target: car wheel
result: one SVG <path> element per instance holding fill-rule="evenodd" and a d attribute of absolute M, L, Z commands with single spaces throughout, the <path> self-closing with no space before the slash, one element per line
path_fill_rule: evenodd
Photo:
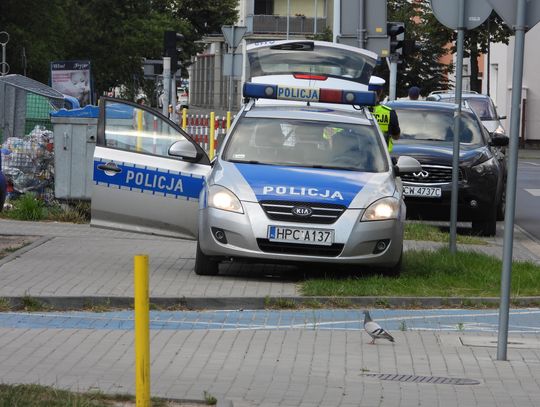
<path fill-rule="evenodd" d="M 219 271 L 219 262 L 211 259 L 211 258 L 203 253 L 200 248 L 199 242 L 197 242 L 197 247 L 195 265 L 195 273 L 198 275 L 217 275 Z"/>
<path fill-rule="evenodd" d="M 504 185 L 502 191 L 497 208 L 497 220 L 500 221 L 504 220 L 505 216 L 506 206 L 506 185 Z"/>
<path fill-rule="evenodd" d="M 493 211 L 493 214 L 487 219 L 475 221 L 472 222 L 472 230 L 473 234 L 481 236 L 485 236 L 487 237 L 496 235 L 496 223 L 497 217 L 496 211 Z"/>
<path fill-rule="evenodd" d="M 402 251 L 399 259 L 397 263 L 393 266 L 382 270 L 382 275 L 383 275 L 387 277 L 399 277 L 401 272 L 402 265 L 403 251 Z"/>

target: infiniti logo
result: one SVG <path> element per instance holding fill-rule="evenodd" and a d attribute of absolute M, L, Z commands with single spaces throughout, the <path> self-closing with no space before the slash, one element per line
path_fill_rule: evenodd
<path fill-rule="evenodd" d="M 313 211 L 310 207 L 304 206 L 297 206 L 292 209 L 292 213 L 297 216 L 303 217 L 307 217 L 312 215 Z"/>
<path fill-rule="evenodd" d="M 413 174 L 415 178 L 424 178 L 422 179 L 428 178 L 429 174 L 430 173 L 425 170 L 422 170 L 422 171 L 414 173 Z"/>

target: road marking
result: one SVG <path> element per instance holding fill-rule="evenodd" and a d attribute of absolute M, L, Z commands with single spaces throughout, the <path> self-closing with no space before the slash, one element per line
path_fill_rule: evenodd
<path fill-rule="evenodd" d="M 536 166 L 540 166 L 540 164 L 532 162 L 525 161 L 527 162 L 522 162 L 522 164 L 526 164 Z"/>
<path fill-rule="evenodd" d="M 526 189 L 524 190 L 534 196 L 540 196 L 540 189 Z"/>
<path fill-rule="evenodd" d="M 149 327 L 153 330 L 218 330 L 222 331 L 241 330 L 276 330 L 295 329 L 338 330 L 359 331 L 363 329 L 363 317 L 358 310 L 286 310 L 282 311 L 264 310 L 226 311 L 151 311 Z M 498 332 L 498 312 L 494 310 L 437 309 L 429 310 L 390 310 L 374 309 L 372 315 L 388 330 L 437 331 Z M 0 328 L 67 329 L 89 329 L 134 330 L 134 316 L 132 311 L 114 311 L 102 313 L 82 312 L 42 312 L 38 313 L 10 312 L 0 313 Z M 540 333 L 540 309 L 536 308 L 510 309 L 509 332 L 527 334 Z"/>

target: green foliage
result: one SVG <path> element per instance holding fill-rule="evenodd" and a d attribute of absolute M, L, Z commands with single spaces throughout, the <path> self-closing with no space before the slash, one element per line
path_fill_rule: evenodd
<path fill-rule="evenodd" d="M 28 295 L 25 295 L 21 300 L 21 305 L 22 309 L 26 311 L 33 312 L 42 311 L 46 309 L 46 307 L 38 300 Z"/>
<path fill-rule="evenodd" d="M 100 391 L 94 391 L 83 393 L 78 393 L 64 390 L 60 390 L 52 387 L 32 384 L 22 384 L 18 385 L 0 384 L 0 406 L 21 407 L 106 407 L 121 405 L 135 405 L 135 399 L 132 395 L 122 394 L 105 394 Z M 170 406 L 169 400 L 160 398 L 151 398 L 151 404 L 155 407 L 163 407 Z"/>
<path fill-rule="evenodd" d="M 183 34 L 185 39 L 181 57 L 184 67 L 202 46 L 198 41 L 208 34 L 219 33 L 222 25 L 235 23 L 237 0 L 64 0 L 50 0 L 46 1 L 32 0 L 0 0 L 0 28 L 10 34 L 10 41 L 7 46 L 7 60 L 11 68 L 10 73 L 25 73 L 21 57 L 24 48 L 27 59 L 26 75 L 43 83 L 49 83 L 49 62 L 55 60 L 90 59 L 96 93 L 101 94 L 110 87 L 123 84 L 132 92 L 140 87 L 144 87 L 141 62 L 143 58 L 156 59 L 162 57 L 163 31 L 173 30 Z"/>
<path fill-rule="evenodd" d="M 418 222 L 408 221 L 405 225 L 405 231 L 404 236 L 405 240 L 417 240 L 426 241 L 445 242 L 449 242 L 449 233 L 441 231 L 438 227 Z M 486 245 L 487 242 L 478 237 L 458 234 L 457 237 L 457 242 L 463 244 L 469 244 Z"/>
<path fill-rule="evenodd" d="M 50 202 L 47 207 L 42 200 L 38 199 L 32 193 L 27 193 L 10 202 L 14 205 L 12 209 L 1 213 L 1 217 L 5 217 L 13 219 L 32 221 L 47 220 L 63 222 L 79 223 L 81 224 L 90 222 L 90 203 L 85 201 L 79 201 L 63 204 L 55 201 Z"/>
<path fill-rule="evenodd" d="M 6 212 L 6 216 L 10 217 L 10 218 L 19 220 L 36 221 L 43 220 L 46 215 L 45 205 L 44 205 L 43 201 L 37 199 L 34 195 L 30 193 L 26 193 L 19 198 L 13 202 L 13 208 L 8 212 Z"/>
<path fill-rule="evenodd" d="M 217 400 L 213 395 L 206 391 L 204 391 L 203 394 L 205 402 L 208 405 L 215 405 L 217 404 Z"/>
<path fill-rule="evenodd" d="M 445 297 L 497 297 L 500 293 L 500 277 L 502 265 L 501 261 L 494 257 L 474 252 L 461 251 L 454 255 L 445 248 L 434 251 L 428 250 L 408 251 L 404 253 L 403 269 L 399 278 L 387 278 L 376 275 L 368 275 L 355 277 L 347 276 L 341 278 L 335 275 L 330 278 L 320 278 L 307 280 L 300 285 L 302 294 L 308 296 L 372 296 L 381 297 L 380 306 L 384 305 L 384 297 L 393 296 L 420 297 L 438 296 Z M 521 262 L 515 261 L 512 267 L 511 297 L 526 296 L 540 296 L 540 266 L 530 262 Z"/>
<path fill-rule="evenodd" d="M 421 0 L 413 2 L 406 0 L 388 0 L 388 21 L 405 22 L 405 39 L 415 41 L 416 47 L 412 52 L 404 54 L 403 61 L 398 67 L 397 87 L 396 92 L 398 97 L 406 96 L 409 88 L 413 86 L 420 86 L 423 96 L 436 89 L 446 89 L 448 85 L 447 75 L 453 68 L 440 62 L 440 58 L 447 54 L 446 45 L 451 41 L 452 33 L 438 22 L 431 11 L 429 0 Z M 383 63 L 376 68 L 375 74 L 385 79 L 389 78 L 387 63 Z"/>

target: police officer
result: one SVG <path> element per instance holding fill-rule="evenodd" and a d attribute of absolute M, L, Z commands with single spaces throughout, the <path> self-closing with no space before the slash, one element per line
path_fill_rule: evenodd
<path fill-rule="evenodd" d="M 396 112 L 388 106 L 380 103 L 383 97 L 383 91 L 384 81 L 381 83 L 370 83 L 369 90 L 375 91 L 377 95 L 376 105 L 371 108 L 370 109 L 373 115 L 377 121 L 381 130 L 383 133 L 387 142 L 389 152 L 392 152 L 394 141 L 398 140 L 400 136 L 400 130 L 398 118 Z"/>

